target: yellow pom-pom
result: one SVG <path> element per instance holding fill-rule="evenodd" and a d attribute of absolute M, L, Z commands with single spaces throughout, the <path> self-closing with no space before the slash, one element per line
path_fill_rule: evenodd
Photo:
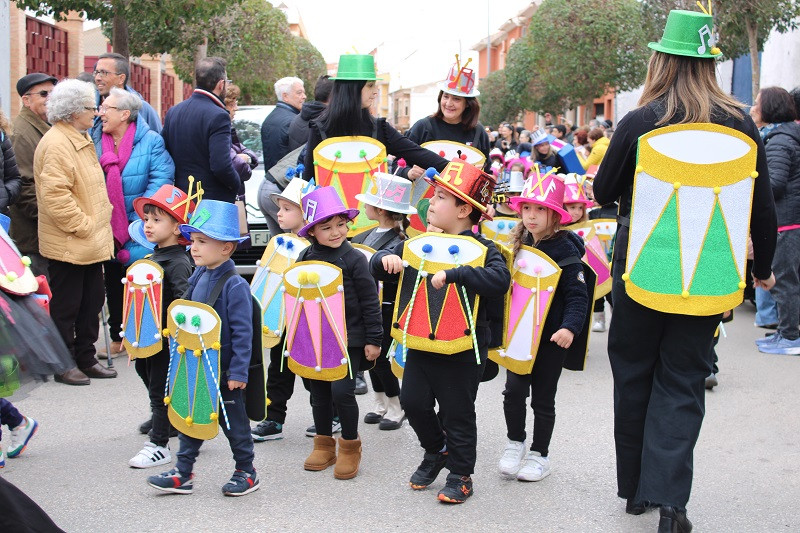
<path fill-rule="evenodd" d="M 738 285 L 738 287 L 741 291 L 742 290 L 746 288 L 746 282 L 744 281 L 740 281 Z"/>
<path fill-rule="evenodd" d="M 643 166 L 639 165 L 638 165 L 635 170 L 637 174 L 643 172 L 644 170 Z"/>
<path fill-rule="evenodd" d="M 186 349 L 184 346 L 180 345 L 176 349 L 179 354 L 183 354 L 185 353 Z"/>
<path fill-rule="evenodd" d="M 218 419 L 218 413 L 214 412 L 209 415 L 210 420 L 215 421 Z"/>
<path fill-rule="evenodd" d="M 193 351 L 193 355 L 196 357 L 200 357 L 202 355 L 202 351 L 200 349 L 196 349 Z"/>
<path fill-rule="evenodd" d="M 750 177 L 754 179 L 758 177 L 759 175 L 760 174 L 756 171 L 752 171 L 754 172 L 751 172 Z"/>
<path fill-rule="evenodd" d="M 170 333 L 168 329 L 166 328 L 164 328 L 161 333 L 163 337 L 169 337 Z"/>
<path fill-rule="evenodd" d="M 320 280 L 320 274 L 317 272 L 309 272 L 307 277 L 310 284 L 316 285 Z"/>
<path fill-rule="evenodd" d="M 12 271 L 13 272 L 8 272 L 6 275 L 7 280 L 11 282 L 15 281 L 18 277 L 16 273 Z"/>
<path fill-rule="evenodd" d="M 219 351 L 221 348 L 221 344 L 218 342 L 214 342 L 212 345 L 212 349 Z"/>
<path fill-rule="evenodd" d="M 164 397 L 163 401 L 165 405 L 169 405 L 171 402 L 171 397 L 169 396 L 165 396 L 167 397 Z"/>
<path fill-rule="evenodd" d="M 270 332 L 269 328 L 266 326 L 262 326 L 262 333 L 265 334 L 269 334 Z"/>
<path fill-rule="evenodd" d="M 674 182 L 673 186 L 675 190 L 678 190 L 680 188 L 681 184 L 680 182 Z"/>
<path fill-rule="evenodd" d="M 271 401 L 268 397 L 266 400 L 266 406 L 272 405 L 271 404 L 272 402 Z"/>
<path fill-rule="evenodd" d="M 721 187 L 717 186 L 713 188 L 713 191 L 715 195 L 716 195 L 720 194 L 721 190 Z"/>
<path fill-rule="evenodd" d="M 711 48 L 710 53 L 715 56 L 718 55 L 719 55 L 722 53 L 720 49 L 716 46 Z"/>
<path fill-rule="evenodd" d="M 682 298 L 686 299 L 690 296 L 688 291 L 683 291 L 681 294 Z"/>
<path fill-rule="evenodd" d="M 193 420 L 191 416 L 187 416 L 186 418 L 185 416 L 185 422 L 188 426 L 192 426 L 193 422 Z"/>
<path fill-rule="evenodd" d="M 22 264 L 27 267 L 29 267 L 31 264 L 31 259 L 27 256 L 22 256 L 21 259 Z"/>
<path fill-rule="evenodd" d="M 622 277 L 623 281 L 627 281 L 631 278 L 630 277 L 629 273 L 625 272 L 627 273 L 623 273 L 621 277 Z"/>
<path fill-rule="evenodd" d="M 300 285 L 304 285 L 308 283 L 308 272 L 306 271 L 302 271 L 298 273 L 297 280 Z"/>

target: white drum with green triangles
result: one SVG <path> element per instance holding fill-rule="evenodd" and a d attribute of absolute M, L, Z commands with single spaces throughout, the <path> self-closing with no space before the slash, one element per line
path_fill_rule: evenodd
<path fill-rule="evenodd" d="M 736 130 L 724 126 L 702 123 L 669 126 L 651 131 L 639 138 L 627 256 L 627 266 L 622 278 L 625 282 L 626 291 L 632 299 L 649 308 L 664 312 L 703 316 L 716 314 L 735 307 L 743 300 L 748 236 L 756 167 L 757 145 L 751 138 Z"/>

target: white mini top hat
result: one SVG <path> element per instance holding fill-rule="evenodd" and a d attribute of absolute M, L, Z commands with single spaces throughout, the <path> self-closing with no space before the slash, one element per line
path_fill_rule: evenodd
<path fill-rule="evenodd" d="M 297 177 L 291 180 L 282 193 L 272 193 L 269 198 L 278 206 L 278 200 L 282 199 L 301 207 L 302 196 L 314 190 L 316 187 L 313 181 L 307 181 L 301 178 Z"/>
<path fill-rule="evenodd" d="M 377 208 L 404 214 L 415 214 L 417 211 L 415 207 L 410 206 L 411 195 L 413 186 L 412 182 L 404 178 L 387 173 L 377 172 L 373 174 L 373 181 L 371 186 L 366 194 L 358 194 L 354 197 L 359 201 Z"/>
<path fill-rule="evenodd" d="M 507 190 L 507 192 L 517 193 L 521 193 L 524 187 L 525 181 L 524 175 L 522 171 L 511 171 L 509 175 L 509 180 Z"/>

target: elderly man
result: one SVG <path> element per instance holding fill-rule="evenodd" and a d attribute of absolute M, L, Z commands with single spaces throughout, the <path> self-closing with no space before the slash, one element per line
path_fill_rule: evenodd
<path fill-rule="evenodd" d="M 296 77 L 286 77 L 277 81 L 274 86 L 278 101 L 275 108 L 265 119 L 261 128 L 261 135 L 265 175 L 265 182 L 260 186 L 259 197 L 268 198 L 270 194 L 282 192 L 282 186 L 276 182 L 268 171 L 289 152 L 289 128 L 292 122 L 299 114 L 306 98 L 303 81 Z M 271 234 L 274 235 L 282 232 L 277 222 L 277 207 L 270 201 L 259 203 Z"/>
<path fill-rule="evenodd" d="M 140 94 L 126 84 L 130 77 L 130 67 L 128 59 L 118 53 L 107 53 L 99 56 L 93 73 L 97 94 L 96 103 L 98 107 L 109 94 L 112 88 L 119 88 L 137 95 L 142 101 L 143 106 L 140 113 L 151 130 L 160 133 L 161 129 L 161 122 L 157 112 Z M 93 141 L 97 144 L 102 136 L 102 124 L 98 115 L 90 132 Z"/>
<path fill-rule="evenodd" d="M 35 275 L 47 275 L 47 261 L 39 252 L 38 223 L 38 210 L 33 168 L 34 154 L 37 146 L 44 135 L 51 127 L 47 120 L 46 102 L 57 81 L 56 78 L 43 73 L 31 73 L 19 79 L 16 86 L 23 107 L 13 122 L 13 132 L 11 139 L 22 181 L 22 185 L 19 198 L 10 208 L 11 226 L 9 232 L 21 253 L 31 259 L 31 269 Z"/>

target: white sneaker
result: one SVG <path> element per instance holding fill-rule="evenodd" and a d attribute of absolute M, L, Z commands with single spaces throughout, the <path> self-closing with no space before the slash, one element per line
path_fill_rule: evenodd
<path fill-rule="evenodd" d="M 604 312 L 594 312 L 594 320 L 592 328 L 593 332 L 606 332 L 605 316 Z"/>
<path fill-rule="evenodd" d="M 551 470 L 549 457 L 541 457 L 540 452 L 529 451 L 523 460 L 522 465 L 517 474 L 517 479 L 521 481 L 540 481 L 549 475 Z"/>
<path fill-rule="evenodd" d="M 509 440 L 503 452 L 503 454 L 499 462 L 499 469 L 501 474 L 511 476 L 516 474 L 520 467 L 520 463 L 525 455 L 526 445 L 525 447 L 525 442 L 521 442 Z"/>
<path fill-rule="evenodd" d="M 134 468 L 147 468 L 166 464 L 171 462 L 171 453 L 168 447 L 164 447 L 158 446 L 148 441 L 145 444 L 142 450 L 138 452 L 136 456 L 129 460 L 129 465 Z"/>

